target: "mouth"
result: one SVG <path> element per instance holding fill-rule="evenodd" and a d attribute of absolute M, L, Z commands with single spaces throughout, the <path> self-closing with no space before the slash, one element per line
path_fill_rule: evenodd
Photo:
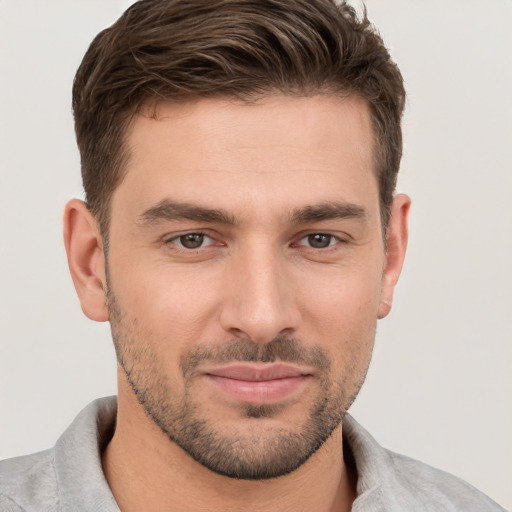
<path fill-rule="evenodd" d="M 277 363 L 266 364 L 262 363 L 238 363 L 232 365 L 207 371 L 203 374 L 210 384 L 222 393 L 237 401 L 254 405 L 275 404 L 299 394 L 312 377 L 312 373 L 289 364 Z"/>

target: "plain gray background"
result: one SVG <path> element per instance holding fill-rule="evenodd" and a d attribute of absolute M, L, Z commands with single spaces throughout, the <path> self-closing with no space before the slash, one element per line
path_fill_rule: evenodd
<path fill-rule="evenodd" d="M 351 412 L 385 446 L 462 476 L 505 506 L 512 509 L 512 102 L 512 2 L 508 0 L 428 0 L 367 0 L 368 10 L 405 75 L 409 98 L 404 126 L 405 152 L 399 189 L 413 196 L 409 254 L 391 316 L 380 323 L 375 353 L 366 384 Z M 92 323 L 82 315 L 67 271 L 61 233 L 61 213 L 68 197 L 81 197 L 78 153 L 75 146 L 70 108 L 70 92 L 73 75 L 88 45 L 99 30 L 112 23 L 131 2 L 123 0 L 0 0 L 0 386 L 0 459 L 49 447 L 82 407 L 95 397 L 115 393 L 115 362 L 108 325 Z"/>

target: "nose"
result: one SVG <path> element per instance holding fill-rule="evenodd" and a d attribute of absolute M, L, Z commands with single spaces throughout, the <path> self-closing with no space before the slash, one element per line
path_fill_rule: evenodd
<path fill-rule="evenodd" d="M 292 335 L 296 330 L 300 321 L 300 313 L 296 303 L 296 297 L 294 291 L 296 283 L 290 279 L 286 261 L 271 248 L 261 244 L 256 247 L 249 248 L 240 254 L 230 264 L 225 281 L 226 285 L 223 295 L 223 301 L 220 322 L 223 329 L 234 336 L 247 338 L 257 343 L 268 343 L 278 335 Z"/>

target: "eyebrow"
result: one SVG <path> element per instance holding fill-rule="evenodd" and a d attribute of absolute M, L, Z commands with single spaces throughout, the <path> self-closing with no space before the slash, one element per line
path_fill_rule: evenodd
<path fill-rule="evenodd" d="M 161 221 L 187 220 L 201 222 L 231 225 L 235 225 L 235 220 L 233 216 L 227 212 L 221 209 L 212 209 L 199 206 L 184 202 L 175 202 L 169 199 L 165 199 L 144 211 L 138 218 L 139 224 L 154 224 Z"/>
<path fill-rule="evenodd" d="M 138 218 L 139 224 L 153 224 L 164 221 L 186 220 L 213 224 L 236 225 L 234 216 L 222 209 L 212 209 L 184 202 L 177 202 L 165 199 L 144 211 Z M 290 222 L 296 225 L 335 219 L 366 219 L 367 215 L 364 208 L 356 204 L 348 203 L 327 202 L 316 205 L 310 205 L 294 209 L 290 216 Z"/>
<path fill-rule="evenodd" d="M 298 208 L 294 210 L 291 215 L 291 222 L 295 224 L 304 224 L 312 222 L 317 222 L 326 220 L 341 219 L 357 219 L 366 220 L 367 216 L 367 212 L 362 206 L 351 203 L 346 203 L 328 202 L 316 205 L 312 205 Z"/>

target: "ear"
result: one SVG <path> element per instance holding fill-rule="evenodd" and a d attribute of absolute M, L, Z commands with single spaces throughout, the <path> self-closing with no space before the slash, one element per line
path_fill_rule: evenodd
<path fill-rule="evenodd" d="M 84 202 L 74 198 L 66 204 L 64 215 L 64 239 L 70 273 L 84 313 L 90 319 L 101 322 L 108 320 L 108 310 L 106 304 L 106 284 L 105 261 L 103 249 L 103 241 L 96 220 Z"/>
<path fill-rule="evenodd" d="M 378 318 L 381 319 L 388 315 L 391 309 L 394 289 L 396 285 L 401 272 L 406 251 L 408 236 L 408 218 L 411 201 L 407 195 L 403 194 L 399 194 L 394 197 L 391 211 L 391 215 L 386 236 L 386 253 L 382 284 L 381 297 L 378 313 Z"/>

